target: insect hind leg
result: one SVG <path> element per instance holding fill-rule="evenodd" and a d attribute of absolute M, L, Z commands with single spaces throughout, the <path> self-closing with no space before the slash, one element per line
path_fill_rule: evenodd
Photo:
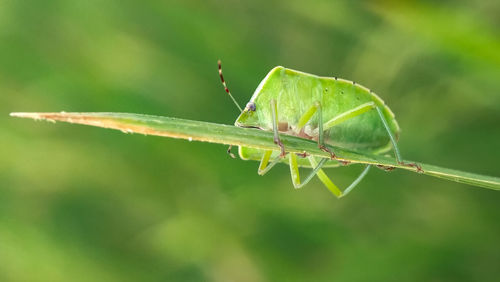
<path fill-rule="evenodd" d="M 406 163 L 402 160 L 396 140 L 381 109 L 373 102 L 368 102 L 350 110 L 340 114 L 328 121 L 323 125 L 323 130 L 326 130 L 332 127 L 348 120 L 362 114 L 370 111 L 374 109 L 377 111 L 378 115 L 381 120 L 386 131 L 387 132 L 393 147 L 396 160 L 398 164 L 410 167 L 415 168 L 417 172 L 423 173 L 423 171 L 419 164 L 413 163 Z"/>
<path fill-rule="evenodd" d="M 389 136 L 394 149 L 396 160 L 398 164 L 410 167 L 415 168 L 417 172 L 422 173 L 423 173 L 421 166 L 416 163 L 406 163 L 402 160 L 397 143 L 393 134 L 388 125 L 387 121 L 379 107 L 375 107 L 376 110 L 387 132 Z"/>

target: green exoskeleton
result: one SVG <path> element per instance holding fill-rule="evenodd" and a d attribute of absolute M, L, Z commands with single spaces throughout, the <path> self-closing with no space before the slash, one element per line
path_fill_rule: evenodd
<path fill-rule="evenodd" d="M 381 154 L 393 149 L 397 162 L 403 164 L 396 141 L 401 130 L 392 112 L 377 95 L 368 89 L 354 82 L 334 77 L 322 77 L 278 66 L 272 69 L 261 82 L 244 109 L 239 106 L 227 87 L 222 74 L 221 65 L 219 60 L 219 74 L 226 91 L 241 112 L 234 124 L 239 127 L 255 128 L 274 132 L 274 141 L 277 146 L 275 150 L 268 151 L 239 146 L 239 156 L 245 160 L 260 160 L 258 172 L 261 176 L 269 171 L 274 165 L 280 162 L 289 163 L 294 188 L 300 188 L 306 184 L 316 175 L 335 196 L 343 197 L 357 185 L 368 172 L 370 165 L 365 168 L 357 179 L 342 192 L 328 177 L 322 169 L 326 167 L 337 167 L 343 163 L 335 160 L 336 156 L 328 145 L 336 146 L 373 154 Z M 329 153 L 332 157 L 318 159 L 305 153 L 303 154 L 288 153 L 280 140 L 280 134 L 286 134 L 317 141 L 319 148 Z M 301 183 L 298 166 L 313 168 Z M 416 167 L 421 170 L 417 164 L 405 164 Z"/>

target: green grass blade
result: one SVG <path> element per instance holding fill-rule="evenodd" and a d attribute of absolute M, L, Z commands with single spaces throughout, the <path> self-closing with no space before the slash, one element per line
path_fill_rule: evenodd
<path fill-rule="evenodd" d="M 166 117 L 137 114 L 121 113 L 63 113 L 11 113 L 11 116 L 29 118 L 37 120 L 60 121 L 120 130 L 127 133 L 136 133 L 191 140 L 232 145 L 238 145 L 268 150 L 278 149 L 273 141 L 273 133 L 261 130 L 197 121 Z M 496 190 L 500 190 L 500 178 L 459 171 L 426 164 L 420 164 L 425 174 L 453 181 Z M 368 155 L 340 148 L 332 147 L 340 160 L 351 162 L 395 167 L 416 172 L 415 168 L 400 165 L 395 162 L 394 158 L 382 156 Z M 288 152 L 301 153 L 305 151 L 314 156 L 323 157 L 329 157 L 329 154 L 319 150 L 316 142 L 282 134 L 281 139 Z"/>

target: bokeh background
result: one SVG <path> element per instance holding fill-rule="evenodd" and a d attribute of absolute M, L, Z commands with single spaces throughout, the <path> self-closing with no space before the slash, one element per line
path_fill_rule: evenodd
<path fill-rule="evenodd" d="M 500 1 L 299 1 L 295 0 L 113 1 L 28 1 L 0 0 L 0 281 L 494 281 L 500 279 L 500 193 L 406 172 L 373 170 L 349 196 L 339 201 L 315 179 L 303 189 L 294 191 L 287 166 L 278 166 L 262 178 L 256 174 L 258 163 L 228 158 L 225 146 L 122 133 L 84 126 L 16 119 L 7 115 L 14 111 L 107 111 L 144 113 L 231 124 L 239 113 L 220 86 L 216 62 L 222 58 L 226 79 L 237 100 L 244 105 L 270 68 L 280 65 L 320 75 L 331 75 L 353 80 L 374 90 L 392 107 L 402 128 L 400 147 L 404 158 L 500 177 Z M 328 171 L 336 183 L 345 187 L 362 169 L 355 166 Z"/>

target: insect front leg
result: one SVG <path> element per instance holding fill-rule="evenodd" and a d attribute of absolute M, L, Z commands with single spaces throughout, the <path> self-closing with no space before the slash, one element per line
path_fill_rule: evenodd
<path fill-rule="evenodd" d="M 279 137 L 278 124 L 278 119 L 277 104 L 275 99 L 271 99 L 270 105 L 271 103 L 272 119 L 273 125 L 274 139 L 274 143 L 278 145 L 280 147 L 281 151 L 280 158 L 284 158 L 286 154 L 285 148 Z"/>
<path fill-rule="evenodd" d="M 269 150 L 265 151 L 262 157 L 258 170 L 258 175 L 263 175 L 269 171 L 273 166 L 286 156 L 285 148 L 279 137 L 278 122 L 277 104 L 275 99 L 272 99 L 270 102 L 272 117 L 273 128 L 274 138 L 274 143 L 278 145 L 280 148 L 281 153 L 270 162 L 269 161 L 273 151 Z"/>

